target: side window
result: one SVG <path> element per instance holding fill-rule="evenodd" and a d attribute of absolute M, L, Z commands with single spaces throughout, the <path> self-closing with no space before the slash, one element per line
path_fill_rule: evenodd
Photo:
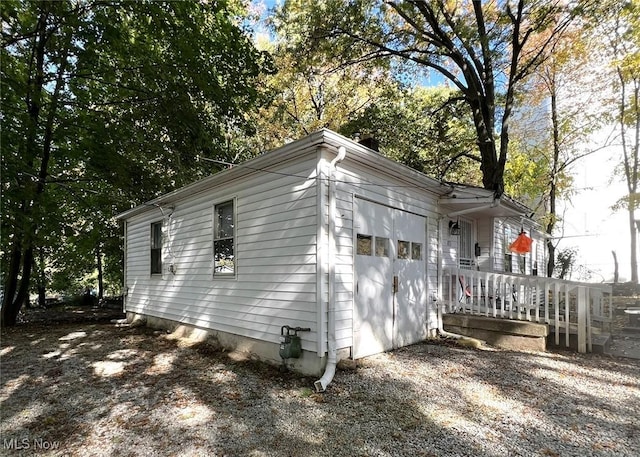
<path fill-rule="evenodd" d="M 513 257 L 511 252 L 509 249 L 510 244 L 513 242 L 512 237 L 512 231 L 511 227 L 505 225 L 504 230 L 503 248 L 504 256 L 504 272 L 513 272 L 513 266 L 512 261 Z"/>
<path fill-rule="evenodd" d="M 152 275 L 162 274 L 162 222 L 156 222 L 151 224 L 151 235 L 150 252 L 151 266 L 150 271 Z"/>
<path fill-rule="evenodd" d="M 519 273 L 524 274 L 526 273 L 526 257 L 525 255 L 521 255 L 518 260 L 519 268 Z"/>
<path fill-rule="evenodd" d="M 369 235 L 357 234 L 357 245 L 356 252 L 358 255 L 362 255 L 371 256 L 372 254 L 372 247 L 373 237 Z"/>
<path fill-rule="evenodd" d="M 235 248 L 235 226 L 234 201 L 232 200 L 214 206 L 214 240 L 213 244 L 214 262 L 214 276 L 230 276 L 235 275 L 236 271 Z"/>

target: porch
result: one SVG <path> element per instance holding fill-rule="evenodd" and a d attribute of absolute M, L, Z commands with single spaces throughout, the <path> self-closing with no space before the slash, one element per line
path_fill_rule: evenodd
<path fill-rule="evenodd" d="M 460 314 L 538 323 L 547 325 L 549 329 L 549 337 L 556 346 L 574 347 L 581 353 L 593 351 L 594 340 L 610 331 L 613 320 L 612 289 L 610 285 L 569 281 L 551 278 L 510 273 L 471 270 L 458 268 L 444 268 L 441 279 L 442 291 L 439 302 L 439 308 L 443 314 Z"/>

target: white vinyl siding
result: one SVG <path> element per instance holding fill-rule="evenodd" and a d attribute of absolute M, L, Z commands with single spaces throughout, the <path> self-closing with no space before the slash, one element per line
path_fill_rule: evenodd
<path fill-rule="evenodd" d="M 338 349 L 351 347 L 353 343 L 354 269 L 355 248 L 354 219 L 354 197 L 359 197 L 382 203 L 391 207 L 421 215 L 427 217 L 427 246 L 422 247 L 422 255 L 426 262 L 426 268 L 428 293 L 425 308 L 428 324 L 435 328 L 437 324 L 436 308 L 430 298 L 436 295 L 438 284 L 438 260 L 437 227 L 432 221 L 437 221 L 436 206 L 436 197 L 413 186 L 404 181 L 392 179 L 382 171 L 374 169 L 351 160 L 348 152 L 346 159 L 338 164 L 335 176 L 336 182 L 336 234 L 337 253 L 335 257 L 336 279 L 336 336 Z M 329 152 L 323 155 L 327 171 L 329 162 L 335 157 L 335 153 Z M 323 327 L 326 328 L 327 315 L 323 312 Z M 328 219 L 325 215 L 324 222 L 328 231 Z M 328 214 L 328 205 L 325 201 L 325 214 Z M 324 279 L 325 290 L 329 287 Z M 322 344 L 326 344 L 325 336 Z"/>
<path fill-rule="evenodd" d="M 149 224 L 162 213 L 156 208 L 129 218 L 126 225 L 127 255 L 126 264 L 127 311 L 158 317 L 271 342 L 278 343 L 281 325 L 310 327 L 313 331 L 301 333 L 303 349 L 316 352 L 317 313 L 316 308 L 316 208 L 315 149 L 304 159 L 272 168 L 279 174 L 260 173 L 217 186 L 171 204 L 170 216 L 165 221 L 165 262 L 173 264 L 175 273 L 167 276 L 165 281 L 149 280 Z M 234 255 L 237 260 L 235 276 L 211 280 L 214 261 L 212 202 L 223 202 L 235 201 L 235 225 Z"/>
<path fill-rule="evenodd" d="M 493 257 L 492 255 L 493 247 L 493 230 L 495 219 L 486 217 L 487 218 L 476 219 L 477 241 L 480 255 L 476 258 L 476 262 L 480 270 L 491 271 L 495 268 L 492 261 Z"/>
<path fill-rule="evenodd" d="M 532 275 L 537 262 L 537 276 L 546 276 L 546 253 L 544 237 L 539 232 L 528 227 L 524 227 L 525 232 L 533 239 L 532 247 L 530 253 L 522 254 L 515 254 L 510 252 L 509 248 L 510 244 L 514 242 L 523 227 L 515 221 L 496 218 L 494 226 L 494 267 L 495 271 Z"/>
<path fill-rule="evenodd" d="M 327 180 L 329 164 L 336 156 L 336 145 L 325 142 L 299 146 L 293 155 L 284 147 L 286 160 L 265 170 L 235 168 L 216 179 L 208 179 L 159 200 L 168 203 L 134 209 L 126 219 L 126 310 L 278 344 L 282 325 L 309 327 L 311 331 L 301 333 L 302 349 L 324 355 L 328 350 L 327 334 L 329 305 L 335 309 L 337 350 L 353 347 L 354 317 L 354 261 L 355 257 L 354 200 L 363 199 L 424 217 L 425 245 L 410 247 L 425 265 L 427 290 L 424 308 L 430 330 L 437 327 L 436 296 L 439 285 L 439 266 L 442 256 L 438 242 L 441 219 L 437 206 L 437 195 L 428 191 L 431 186 L 440 191 L 439 186 L 407 170 L 403 171 L 375 156 L 364 156 L 355 145 L 349 146 L 346 158 L 337 164 L 335 175 L 335 251 L 329 260 L 329 186 Z M 233 275 L 214 277 L 216 240 L 230 239 L 217 233 L 215 226 L 217 205 L 234 201 L 233 240 Z M 163 245 L 164 279 L 150 277 L 150 224 L 163 217 L 165 237 Z M 335 293 L 330 302 L 328 282 L 330 261 L 335 267 Z"/>

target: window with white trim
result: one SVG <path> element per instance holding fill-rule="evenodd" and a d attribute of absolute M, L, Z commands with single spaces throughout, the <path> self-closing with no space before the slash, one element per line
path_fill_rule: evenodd
<path fill-rule="evenodd" d="M 511 227 L 505 224 L 504 229 L 503 247 L 504 257 L 504 272 L 513 272 L 513 255 L 509 248 L 510 244 L 514 241 L 513 239 L 513 231 Z"/>
<path fill-rule="evenodd" d="M 233 276 L 236 272 L 235 245 L 235 223 L 234 200 L 230 200 L 214 206 L 214 239 L 213 243 L 214 265 L 214 276 Z"/>
<path fill-rule="evenodd" d="M 155 222 L 151 224 L 150 249 L 150 273 L 153 275 L 162 275 L 162 240 L 163 242 L 162 229 L 163 224 L 161 220 L 160 222 Z"/>

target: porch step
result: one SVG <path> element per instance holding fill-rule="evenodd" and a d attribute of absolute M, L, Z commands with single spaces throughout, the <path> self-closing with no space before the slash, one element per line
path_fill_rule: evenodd
<path fill-rule="evenodd" d="M 548 328 L 546 324 L 489 317 L 458 314 L 443 314 L 443 327 L 445 331 L 459 334 L 486 341 L 490 345 L 504 349 L 534 351 L 544 351 L 546 347 L 546 337 L 548 333 Z"/>
<path fill-rule="evenodd" d="M 610 334 L 592 334 L 592 352 L 596 354 L 603 354 L 608 353 L 610 348 L 612 339 Z"/>
<path fill-rule="evenodd" d="M 566 337 L 565 328 L 561 328 L 559 332 L 560 340 L 560 345 L 555 345 L 555 332 L 553 327 L 550 327 L 549 331 L 549 335 L 547 339 L 547 349 L 571 349 L 577 351 L 578 343 L 577 333 L 570 332 L 569 337 L 569 347 L 565 346 Z M 610 333 L 592 333 L 591 339 L 592 341 L 592 353 L 597 354 L 603 354 L 608 353 L 610 348 L 612 339 Z"/>

